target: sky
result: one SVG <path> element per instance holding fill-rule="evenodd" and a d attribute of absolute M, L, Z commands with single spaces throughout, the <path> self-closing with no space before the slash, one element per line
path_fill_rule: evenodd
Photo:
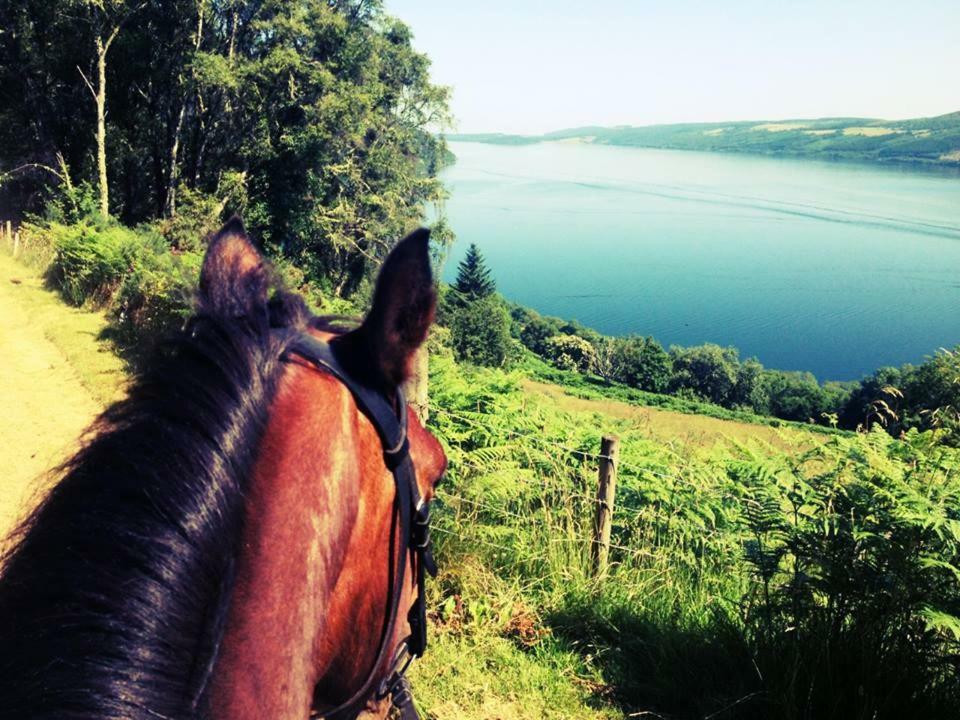
<path fill-rule="evenodd" d="M 538 1 L 512 0 L 385 0 L 387 12 L 404 20 L 414 31 L 414 47 L 431 57 L 434 82 L 453 87 L 454 131 L 536 134 L 571 127 L 744 120 L 772 120 L 837 116 L 893 119 L 932 116 L 960 110 L 960 0 L 792 0 L 678 0 Z"/>

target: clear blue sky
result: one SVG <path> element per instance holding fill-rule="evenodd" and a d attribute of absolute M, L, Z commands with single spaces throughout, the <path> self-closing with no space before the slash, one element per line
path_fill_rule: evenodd
<path fill-rule="evenodd" d="M 414 29 L 415 47 L 431 56 L 435 82 L 454 87 L 452 106 L 460 132 L 538 133 L 583 125 L 638 125 L 675 122 L 861 116 L 893 119 L 935 115 L 960 110 L 960 0 L 794 0 L 679 0 L 590 2 L 503 0 L 385 0 L 388 12 L 406 21 Z"/>

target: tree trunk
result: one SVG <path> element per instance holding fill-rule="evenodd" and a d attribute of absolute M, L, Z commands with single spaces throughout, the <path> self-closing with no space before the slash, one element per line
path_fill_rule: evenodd
<path fill-rule="evenodd" d="M 146 4 L 142 1 L 114 26 L 105 41 L 102 29 L 102 24 L 96 23 L 99 29 L 96 33 L 95 44 L 97 64 L 97 87 L 95 88 L 79 68 L 81 75 L 94 98 L 97 114 L 97 160 L 99 184 L 99 202 L 101 215 L 106 219 L 109 215 L 109 194 L 106 153 L 106 58 L 112 44 L 127 19 Z"/>
<path fill-rule="evenodd" d="M 105 44 L 99 34 L 96 39 L 98 82 L 95 97 L 97 113 L 97 159 L 99 178 L 99 185 L 100 213 L 106 219 L 109 215 L 109 196 L 106 153 L 105 105 L 106 101 L 106 55 L 110 43 Z"/>
<path fill-rule="evenodd" d="M 188 99 L 185 95 L 181 100 L 178 116 L 170 151 L 168 181 L 166 195 L 165 211 L 167 216 L 173 218 L 176 214 L 176 191 L 180 175 L 178 165 L 178 153 Z M 198 17 L 194 47 L 194 54 L 198 52 L 201 44 L 204 18 L 202 5 L 198 11 Z M 180 80 L 182 84 L 182 76 Z"/>

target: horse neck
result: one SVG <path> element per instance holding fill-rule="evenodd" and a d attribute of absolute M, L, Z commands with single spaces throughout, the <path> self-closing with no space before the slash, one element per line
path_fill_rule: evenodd
<path fill-rule="evenodd" d="M 212 683 L 211 700 L 215 717 L 295 719 L 307 718 L 317 688 L 334 704 L 363 682 L 376 650 L 356 627 L 382 624 L 389 580 L 387 554 L 391 529 L 391 497 L 362 486 L 383 476 L 382 451 L 374 430 L 359 415 L 348 391 L 331 377 L 299 365 L 292 365 L 282 378 L 248 492 L 247 517 L 237 564 L 234 594 Z"/>

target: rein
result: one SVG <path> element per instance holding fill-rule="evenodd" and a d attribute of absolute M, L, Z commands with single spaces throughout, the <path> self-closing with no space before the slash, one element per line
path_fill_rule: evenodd
<path fill-rule="evenodd" d="M 336 378 L 351 392 L 358 407 L 374 426 L 382 443 L 386 467 L 391 471 L 395 482 L 400 533 L 399 549 L 389 601 L 389 608 L 376 659 L 365 681 L 347 701 L 324 713 L 313 711 L 309 717 L 330 720 L 343 720 L 356 717 L 371 696 L 382 699 L 389 695 L 402 720 L 418 720 L 406 672 L 413 659 L 422 656 L 427 644 L 425 574 L 435 576 L 437 571 L 431 552 L 429 525 L 429 508 L 420 493 L 409 451 L 406 402 L 402 392 L 397 389 L 394 404 L 381 392 L 368 386 L 348 373 L 335 357 L 330 344 L 307 334 L 300 334 L 288 347 L 282 359 L 289 362 L 293 354 Z M 378 670 L 387 660 L 391 649 L 389 645 L 396 627 L 408 553 L 416 576 L 417 596 L 407 616 L 411 634 L 399 642 L 393 653 L 385 676 L 378 678 Z"/>

